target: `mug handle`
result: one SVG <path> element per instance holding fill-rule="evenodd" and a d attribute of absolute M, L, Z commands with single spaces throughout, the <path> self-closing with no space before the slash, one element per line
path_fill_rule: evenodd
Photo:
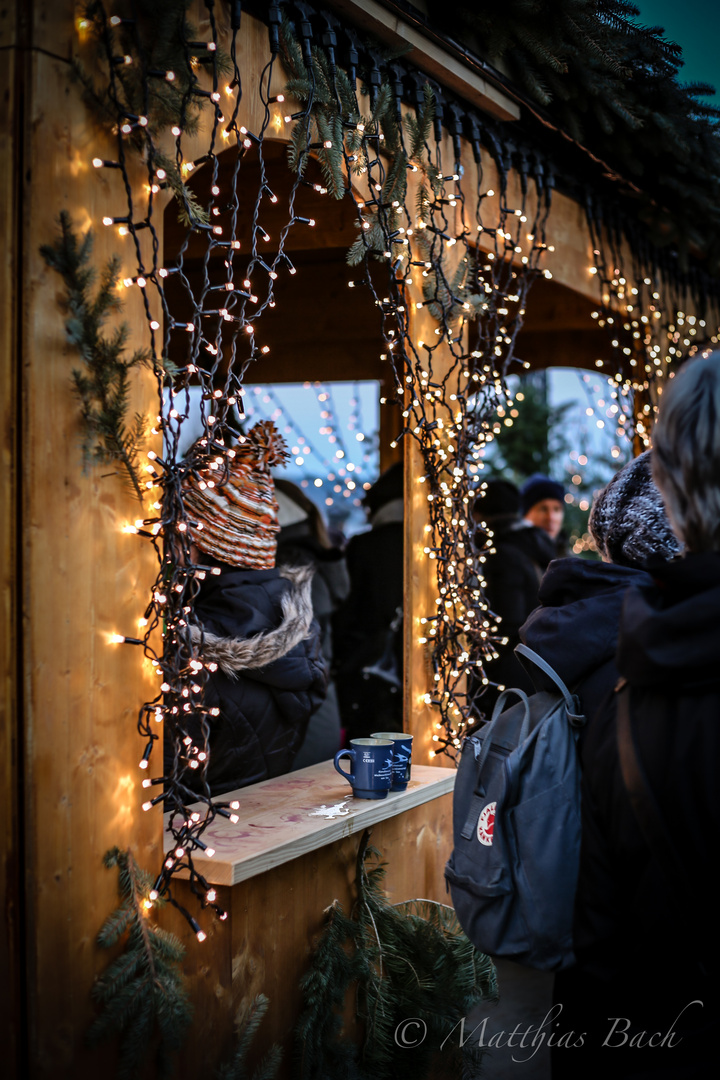
<path fill-rule="evenodd" d="M 355 756 L 355 749 L 342 749 L 334 756 L 334 767 L 342 776 L 352 784 L 355 782 L 355 777 L 353 773 L 346 772 L 339 766 L 339 760 L 343 757 L 350 757 L 354 764 Z"/>

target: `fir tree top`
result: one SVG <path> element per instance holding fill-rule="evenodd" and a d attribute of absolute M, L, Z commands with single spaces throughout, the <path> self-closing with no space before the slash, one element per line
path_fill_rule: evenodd
<path fill-rule="evenodd" d="M 703 250 L 716 267 L 720 258 L 720 137 L 716 123 L 720 110 L 700 100 L 715 93 L 713 86 L 681 83 L 682 52 L 678 45 L 665 39 L 661 28 L 638 24 L 639 8 L 627 0 L 504 0 L 461 0 L 450 5 L 445 0 L 426 0 L 430 23 L 492 64 L 500 64 L 529 101 L 541 107 L 566 133 L 638 186 L 646 196 L 641 214 L 651 225 L 654 241 Z"/>

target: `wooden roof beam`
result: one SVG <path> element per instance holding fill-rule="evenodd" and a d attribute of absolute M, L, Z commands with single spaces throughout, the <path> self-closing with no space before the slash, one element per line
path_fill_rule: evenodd
<path fill-rule="evenodd" d="M 479 75 L 450 52 L 429 39 L 421 31 L 374 0 L 328 0 L 328 6 L 340 12 L 356 25 L 370 32 L 395 48 L 411 47 L 404 57 L 421 70 L 471 104 L 502 121 L 514 121 L 519 119 L 520 111 L 519 105 L 490 82 Z"/>

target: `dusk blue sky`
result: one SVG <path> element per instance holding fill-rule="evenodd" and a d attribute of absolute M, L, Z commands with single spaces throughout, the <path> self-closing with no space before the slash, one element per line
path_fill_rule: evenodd
<path fill-rule="evenodd" d="M 720 85 L 720 63 L 718 59 L 718 41 L 720 33 L 720 3 L 716 0 L 685 0 L 681 3 L 676 0 L 634 0 L 641 12 L 639 21 L 646 25 L 661 26 L 665 29 L 665 37 L 679 44 L 682 48 L 685 63 L 679 75 L 682 82 L 708 82 L 718 89 Z M 720 106 L 718 95 L 708 100 Z"/>

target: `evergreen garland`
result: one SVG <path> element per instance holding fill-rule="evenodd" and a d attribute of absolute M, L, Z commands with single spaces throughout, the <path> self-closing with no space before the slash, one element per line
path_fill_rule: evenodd
<path fill-rule="evenodd" d="M 76 393 L 80 400 L 84 431 L 82 447 L 85 463 L 119 463 L 125 471 L 127 479 L 141 503 L 142 495 L 138 471 L 138 457 L 145 432 L 145 418 L 138 412 L 130 425 L 126 422 L 129 394 L 129 374 L 133 368 L 151 364 L 149 350 L 137 350 L 127 358 L 125 352 L 129 329 L 125 321 L 107 336 L 102 331 L 108 316 L 122 307 L 117 288 L 121 261 L 114 255 L 104 267 L 94 297 L 92 291 L 97 275 L 90 263 L 93 241 L 91 229 L 79 238 L 68 212 L 62 211 L 59 217 L 60 235 L 54 244 L 42 246 L 40 250 L 47 264 L 62 276 L 66 291 L 61 305 L 68 314 L 65 323 L 67 338 L 79 351 L 85 367 L 73 369 L 72 376 Z"/>
<path fill-rule="evenodd" d="M 191 0 L 135 0 L 132 19 L 107 20 L 102 0 L 92 0 L 84 8 L 84 17 L 103 40 L 106 55 L 117 58 L 114 82 L 99 85 L 78 60 L 73 62 L 73 73 L 83 88 L 83 97 L 99 124 L 115 134 L 119 109 L 131 118 L 143 117 L 146 122 L 129 133 L 129 142 L 141 156 L 146 150 L 146 133 L 151 133 L 154 139 L 176 126 L 189 136 L 196 135 L 207 92 L 201 88 L 194 70 L 213 69 L 225 75 L 232 69 L 229 60 L 222 50 L 211 51 L 197 43 L 189 57 L 187 43 L 197 37 L 197 31 L 185 16 Z M 208 225 L 208 215 L 184 180 L 182 164 L 153 148 L 151 164 L 166 171 L 166 182 L 179 204 L 178 219 L 187 227 Z M 138 39 L 143 45 L 142 57 L 138 50 Z"/>
<path fill-rule="evenodd" d="M 139 868 L 130 850 L 122 851 L 116 847 L 108 851 L 103 859 L 107 868 L 118 867 L 121 904 L 107 919 L 98 936 L 98 944 L 105 949 L 113 948 L 124 938 L 125 948 L 96 981 L 91 995 L 102 1011 L 88 1030 L 88 1041 L 92 1046 L 107 1038 L 119 1037 L 118 1080 L 134 1078 L 153 1051 L 160 1076 L 170 1076 L 172 1056 L 184 1039 L 192 1014 L 179 966 L 185 951 L 178 938 L 148 921 L 148 910 L 163 903 L 159 897 L 150 898 L 153 885 L 151 875 Z"/>
<path fill-rule="evenodd" d="M 678 45 L 665 39 L 661 28 L 638 25 L 639 8 L 627 0 L 508 0 L 499 6 L 494 0 L 466 0 L 449 6 L 444 0 L 428 0 L 430 22 L 456 40 L 471 42 L 470 49 L 491 62 L 502 61 L 517 85 L 534 101 L 543 106 L 565 131 L 642 188 L 642 215 L 650 225 L 654 244 L 674 243 L 684 252 L 690 244 L 707 253 L 715 272 L 720 262 L 720 139 L 717 123 L 720 110 L 699 99 L 716 93 L 712 86 L 679 82 L 683 53 Z"/>
<path fill-rule="evenodd" d="M 444 1075 L 477 1075 L 479 1048 L 448 1039 L 455 1026 L 480 1001 L 497 1001 L 496 971 L 490 959 L 476 951 L 459 926 L 453 909 L 424 899 L 391 906 L 380 887 L 385 872 L 379 851 L 368 846 L 369 830 L 365 830 L 358 850 L 356 883 L 358 899 L 351 917 L 345 914 L 337 900 L 326 911 L 326 923 L 309 970 L 302 982 L 304 1009 L 296 1029 L 298 1080 L 388 1080 L 398 1075 L 412 1075 L 418 1080 Z M 357 1014 L 365 1029 L 360 1048 L 342 1035 L 342 1010 L 346 995 L 355 987 Z M 409 1018 L 419 1021 L 418 1031 L 425 1034 L 415 1047 L 395 1035 Z M 373 866 L 366 865 L 369 855 L 376 859 Z"/>
<path fill-rule="evenodd" d="M 385 163 L 385 175 L 378 195 L 366 201 L 357 221 L 358 237 L 346 254 L 349 266 L 360 266 L 369 254 L 374 260 L 395 262 L 404 249 L 401 212 L 407 195 L 407 174 L 410 169 L 421 172 L 416 209 L 421 218 L 442 194 L 443 178 L 430 157 L 428 144 L 435 116 L 435 94 L 428 81 L 422 85 L 422 100 L 415 115 L 408 113 L 400 121 L 397 102 L 387 81 L 378 87 L 373 95 L 365 86 L 364 91 L 371 99 L 370 114 L 361 112 L 355 89 L 344 69 L 331 65 L 327 50 L 313 45 L 309 68 L 290 22 L 286 19 L 282 23 L 281 52 L 284 66 L 291 75 L 284 92 L 306 104 L 308 122 L 294 126 L 288 152 L 289 167 L 302 175 L 310 148 L 315 148 L 329 194 L 339 200 L 347 194 L 344 165 L 350 177 L 369 173 L 376 162 L 368 155 L 368 141 L 376 141 Z M 417 239 L 423 257 L 432 267 L 423 280 L 423 295 L 429 309 L 438 322 L 455 320 L 462 312 L 478 314 L 488 306 L 470 284 L 477 278 L 473 259 L 463 259 L 449 282 L 444 275 L 444 248 L 431 252 L 434 246 L 431 234 Z"/>
<path fill-rule="evenodd" d="M 274 1044 L 251 1075 L 247 1065 L 247 1054 L 257 1031 L 268 1009 L 269 1001 L 264 995 L 260 994 L 253 1001 L 249 1009 L 244 1013 L 240 1013 L 236 1021 L 235 1034 L 237 1045 L 228 1061 L 218 1069 L 215 1080 L 275 1080 L 281 1062 L 282 1052 L 279 1046 Z"/>

